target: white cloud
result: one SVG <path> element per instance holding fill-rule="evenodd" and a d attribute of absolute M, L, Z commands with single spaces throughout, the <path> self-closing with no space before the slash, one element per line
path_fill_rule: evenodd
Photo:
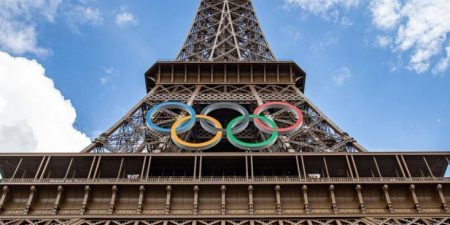
<path fill-rule="evenodd" d="M 117 14 L 116 17 L 115 21 L 117 25 L 121 27 L 132 26 L 136 26 L 138 23 L 138 21 L 135 16 L 131 12 L 127 11 L 124 11 Z"/>
<path fill-rule="evenodd" d="M 9 0 L 5 1 L 0 1 L 0 50 L 8 51 L 14 54 L 18 54 L 31 53 L 39 55 L 45 55 L 49 51 L 37 45 L 37 41 L 36 22 L 43 18 L 49 22 L 53 22 L 57 11 L 62 1 L 62 0 Z"/>
<path fill-rule="evenodd" d="M 392 38 L 389 36 L 381 35 L 379 35 L 376 37 L 376 41 L 377 45 L 383 48 L 389 47 L 390 46 L 392 42 Z"/>
<path fill-rule="evenodd" d="M 68 19 L 68 21 L 71 27 L 75 32 L 79 32 L 78 24 L 79 25 L 86 25 L 97 26 L 103 24 L 104 19 L 102 13 L 100 9 L 84 5 L 69 5 L 68 8 L 67 12 L 65 13 Z"/>
<path fill-rule="evenodd" d="M 353 76 L 349 68 L 345 67 L 340 68 L 338 71 L 334 73 L 333 78 L 334 83 L 338 86 L 341 86 L 345 84 L 345 82 Z"/>
<path fill-rule="evenodd" d="M 441 59 L 434 69 L 433 72 L 437 74 L 438 73 L 442 73 L 446 71 L 450 64 L 450 43 L 448 47 L 446 47 L 446 57 Z"/>
<path fill-rule="evenodd" d="M 329 19 L 337 20 L 341 14 L 339 9 L 349 9 L 355 7 L 359 5 L 359 0 L 284 0 L 285 3 L 285 7 L 289 8 L 290 6 L 297 7 L 305 11 L 314 15 L 318 15 L 323 17 Z M 350 22 L 347 17 L 343 24 L 347 24 Z"/>
<path fill-rule="evenodd" d="M 395 41 L 391 48 L 395 52 L 402 54 L 411 54 L 409 62 L 408 68 L 418 73 L 422 73 L 427 71 L 433 66 L 433 72 L 441 73 L 447 70 L 449 65 L 449 51 L 445 52 L 445 48 L 449 41 L 447 37 L 450 31 L 450 1 L 446 0 L 430 0 L 426 1 L 420 0 L 405 0 L 402 5 L 399 1 L 383 0 L 374 0 L 370 5 L 370 9 L 372 13 L 373 23 L 388 35 L 394 36 Z M 438 61 L 437 65 L 434 65 L 434 61 Z"/>
<path fill-rule="evenodd" d="M 104 85 L 110 82 L 113 78 L 118 76 L 118 70 L 113 67 L 107 67 L 103 68 L 103 70 L 104 74 L 105 73 L 99 80 L 102 85 Z"/>
<path fill-rule="evenodd" d="M 400 11 L 401 5 L 399 0 L 373 0 L 370 4 L 370 9 L 372 13 L 373 19 L 373 23 L 378 27 L 384 29 L 392 29 L 399 21 L 400 17 L 399 13 Z"/>
<path fill-rule="evenodd" d="M 0 119 L 0 152 L 11 151 L 79 151 L 91 142 L 88 137 L 74 128 L 74 124 L 76 117 L 76 112 L 69 100 L 66 100 L 59 90 L 56 89 L 52 80 L 45 76 L 45 70 L 37 61 L 19 57 L 13 57 L 4 52 L 0 52 Z"/>
<path fill-rule="evenodd" d="M 344 27 L 348 27 L 353 26 L 354 23 L 348 18 L 346 17 L 342 17 L 340 21 L 340 25 L 342 25 Z"/>
<path fill-rule="evenodd" d="M 336 45 L 338 43 L 338 39 L 334 37 L 330 37 L 313 44 L 311 47 L 312 50 L 320 51 L 324 51 L 325 50 L 330 46 Z"/>

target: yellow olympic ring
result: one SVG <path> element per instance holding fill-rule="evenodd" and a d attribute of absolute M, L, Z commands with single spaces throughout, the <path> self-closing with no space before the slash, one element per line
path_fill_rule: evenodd
<path fill-rule="evenodd" d="M 218 130 L 216 134 L 213 138 L 208 141 L 201 143 L 190 143 L 185 141 L 180 138 L 179 137 L 177 133 L 177 128 L 182 124 L 183 124 L 190 119 L 191 119 L 191 116 L 186 116 L 179 119 L 173 124 L 170 131 L 171 133 L 171 137 L 174 143 L 178 146 L 185 149 L 190 150 L 203 150 L 208 149 L 214 146 L 219 143 L 221 139 L 223 134 L 222 127 L 221 123 L 219 121 L 212 117 L 203 115 L 196 115 L 196 118 L 207 120 L 213 123 L 213 124 L 217 129 Z"/>

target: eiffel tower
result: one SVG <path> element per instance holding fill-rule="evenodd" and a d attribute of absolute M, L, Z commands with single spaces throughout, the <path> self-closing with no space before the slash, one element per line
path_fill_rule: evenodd
<path fill-rule="evenodd" d="M 250 0 L 201 0 L 198 10 L 183 47 L 174 61 L 157 61 L 145 74 L 147 93 L 126 115 L 79 153 L 0 154 L 0 225 L 128 225 L 378 225 L 450 225 L 450 179 L 445 175 L 449 162 L 450 152 L 369 152 L 335 124 L 304 95 L 306 74 L 295 62 L 277 60 L 265 38 Z M 201 143 L 210 143 L 206 148 L 199 147 Z M 263 147 L 256 143 L 266 143 Z M 273 104 L 277 107 L 264 107 Z"/>

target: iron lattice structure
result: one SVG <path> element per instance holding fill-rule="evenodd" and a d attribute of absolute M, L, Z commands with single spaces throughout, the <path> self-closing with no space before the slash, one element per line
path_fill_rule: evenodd
<path fill-rule="evenodd" d="M 74 224 L 79 225 L 220 225 L 277 225 L 281 224 L 298 225 L 328 225 L 332 224 L 347 225 L 374 225 L 378 224 L 393 225 L 426 225 L 430 224 L 449 225 L 450 221 L 448 218 L 441 218 L 375 218 L 353 219 L 318 219 L 280 220 L 225 220 L 221 221 L 207 220 L 188 220 L 184 221 L 176 220 L 168 220 L 164 221 L 158 220 L 117 220 L 73 219 L 45 219 L 31 220 L 25 219 L 0 221 L 0 225 L 26 224 L 35 225 L 70 225 Z"/>
<path fill-rule="evenodd" d="M 176 60 L 187 61 L 230 61 L 234 62 L 243 61 L 274 61 L 275 58 L 267 42 L 260 26 L 251 1 L 247 0 L 203 0 L 200 4 L 198 11 L 184 45 L 179 54 Z"/>
<path fill-rule="evenodd" d="M 145 114 L 150 107 L 169 99 L 184 102 L 200 107 L 214 102 L 225 101 L 243 104 L 253 108 L 266 101 L 287 101 L 303 110 L 305 117 L 304 124 L 301 130 L 288 136 L 281 136 L 278 140 L 278 144 L 263 151 L 270 152 L 361 152 L 366 150 L 346 133 L 336 125 L 323 113 L 296 87 L 292 84 L 239 85 L 213 84 L 194 85 L 171 84 L 167 85 L 157 85 L 130 111 L 114 126 L 98 138 L 82 152 L 92 152 L 101 153 L 110 152 L 115 153 L 160 152 L 183 152 L 167 138 L 151 131 L 145 124 Z M 278 122 L 294 123 L 295 118 L 285 114 L 281 111 L 277 115 L 273 115 Z M 175 121 L 176 115 L 171 115 L 171 111 L 160 115 L 165 123 L 171 123 Z M 239 137 L 257 139 L 261 133 L 249 130 L 244 134 Z M 202 131 L 198 129 L 199 133 L 193 132 L 190 137 L 197 136 Z M 247 137 L 252 134 L 257 136 Z"/>
<path fill-rule="evenodd" d="M 304 94 L 306 73 L 293 61 L 277 61 L 265 38 L 250 0 L 201 0 L 198 11 L 186 40 L 176 60 L 156 62 L 145 74 L 147 93 L 126 115 L 83 150 L 81 154 L 42 153 L 34 154 L 0 154 L 0 225 L 260 225 L 450 225 L 450 179 L 444 176 L 449 164 L 449 152 L 377 153 L 368 152 L 315 106 Z M 169 137 L 154 132 L 147 127 L 146 115 L 151 107 L 168 100 L 186 103 L 199 112 L 208 105 L 218 102 L 238 103 L 250 112 L 266 102 L 275 101 L 287 102 L 302 110 L 304 117 L 303 126 L 294 133 L 280 135 L 272 147 L 253 152 L 244 152 L 231 145 L 225 138 L 216 146 L 206 151 L 188 152 L 173 144 Z M 185 112 L 174 110 L 161 110 L 151 120 L 160 126 L 168 127 Z M 296 117 L 289 111 L 266 112 L 278 125 L 284 127 L 295 123 Z M 201 142 L 210 139 L 212 135 L 195 125 L 192 130 L 180 136 L 186 141 Z M 265 140 L 268 136 L 251 126 L 237 135 L 239 139 L 252 142 Z M 233 110 L 211 115 L 225 125 L 232 118 Z"/>

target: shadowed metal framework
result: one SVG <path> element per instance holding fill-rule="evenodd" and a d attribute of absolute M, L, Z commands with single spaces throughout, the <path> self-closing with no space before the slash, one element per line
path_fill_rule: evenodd
<path fill-rule="evenodd" d="M 146 121 L 145 115 L 149 108 L 168 99 L 187 103 L 195 108 L 198 113 L 208 104 L 224 101 L 239 103 L 252 111 L 258 106 L 269 101 L 286 101 L 302 109 L 305 116 L 304 124 L 298 132 L 292 134 L 279 137 L 276 145 L 262 151 L 265 152 L 362 152 L 367 151 L 323 113 L 304 95 L 306 73 L 292 61 L 248 62 L 175 62 L 158 62 L 149 69 L 145 75 L 148 94 L 131 110 L 124 117 L 82 151 L 101 153 L 110 152 L 114 153 L 151 152 L 182 152 L 182 150 L 172 143 L 167 136 L 162 136 L 153 132 L 145 125 Z M 161 126 L 168 126 L 176 120 L 178 113 L 166 110 L 156 116 L 154 120 Z M 271 115 L 277 123 L 287 126 L 295 122 L 295 116 L 286 110 Z M 194 129 L 183 138 L 190 141 L 199 141 L 208 139 L 212 136 L 200 129 Z M 239 138 L 253 141 L 265 138 L 262 132 L 250 128 L 238 135 Z M 223 140 L 224 144 L 217 147 L 212 151 L 240 151 L 226 144 L 227 140 Z"/>
<path fill-rule="evenodd" d="M 234 62 L 243 61 L 274 61 L 275 57 L 266 41 L 263 33 L 257 18 L 251 1 L 247 0 L 203 0 L 200 4 L 198 11 L 184 45 L 179 54 L 176 60 L 185 61 L 230 61 Z"/>
<path fill-rule="evenodd" d="M 0 225 L 260 225 L 450 225 L 450 178 L 444 176 L 448 168 L 450 152 L 410 152 L 370 153 L 320 111 L 304 94 L 306 74 L 295 62 L 276 60 L 263 35 L 250 0 L 201 0 L 194 22 L 176 61 L 157 61 L 145 74 L 147 95 L 140 101 L 120 120 L 96 139 L 79 154 L 0 154 Z M 199 112 L 208 105 L 223 101 L 237 103 L 251 111 L 270 100 L 287 102 L 301 109 L 305 117 L 302 127 L 294 133 L 280 136 L 272 147 L 255 152 L 245 152 L 228 143 L 226 138 L 214 148 L 201 152 L 186 152 L 172 143 L 168 137 L 151 131 L 146 124 L 145 115 L 152 106 L 169 100 L 186 103 Z M 153 123 L 169 128 L 184 112 L 163 109 L 152 118 Z M 292 125 L 296 119 L 290 111 L 281 110 L 267 114 L 281 127 Z M 266 140 L 267 134 L 259 132 L 253 125 L 235 136 L 248 142 Z M 197 125 L 189 132 L 179 136 L 191 142 L 201 142 L 212 137 Z M 211 115 L 225 125 L 234 116 L 233 111 L 224 111 Z"/>

